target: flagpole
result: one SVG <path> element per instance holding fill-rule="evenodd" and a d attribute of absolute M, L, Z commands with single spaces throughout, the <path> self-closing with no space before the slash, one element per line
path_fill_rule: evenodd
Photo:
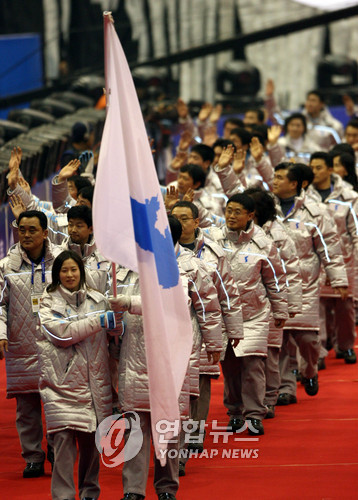
<path fill-rule="evenodd" d="M 116 298 L 117 296 L 116 270 L 116 265 L 113 261 L 111 265 L 112 281 L 112 289 L 113 297 Z M 105 67 L 105 86 L 104 92 L 106 97 L 106 115 L 108 111 L 109 101 L 109 96 L 110 92 L 108 88 L 107 76 L 107 72 Z M 106 22 L 110 22 L 114 23 L 113 17 L 112 16 L 112 12 L 108 11 L 103 12 L 104 21 Z M 106 31 L 104 28 L 104 43 L 106 46 Z M 115 337 L 115 342 L 118 346 L 118 337 Z M 106 67 L 106 60 L 105 58 L 105 65 Z"/>

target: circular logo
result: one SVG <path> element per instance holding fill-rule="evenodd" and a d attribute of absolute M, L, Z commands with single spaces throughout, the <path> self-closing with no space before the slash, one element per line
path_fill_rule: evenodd
<path fill-rule="evenodd" d="M 101 460 L 105 466 L 111 468 L 116 467 L 136 456 L 142 446 L 143 440 L 143 436 L 140 425 L 140 419 L 138 413 L 131 411 L 122 414 L 110 416 L 103 420 L 97 428 L 95 438 L 96 446 L 101 456 Z"/>

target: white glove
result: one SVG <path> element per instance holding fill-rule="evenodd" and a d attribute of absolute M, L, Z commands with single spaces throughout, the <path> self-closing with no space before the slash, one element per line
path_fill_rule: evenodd
<path fill-rule="evenodd" d="M 114 297 L 109 299 L 110 306 L 113 311 L 118 312 L 128 311 L 131 305 L 131 299 L 129 296 L 123 295 L 118 295 L 118 296 L 114 298 Z"/>

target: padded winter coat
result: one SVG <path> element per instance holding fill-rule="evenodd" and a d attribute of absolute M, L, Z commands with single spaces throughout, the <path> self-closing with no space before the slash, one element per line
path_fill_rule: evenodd
<path fill-rule="evenodd" d="M 277 220 L 272 221 L 267 221 L 262 228 L 269 237 L 271 237 L 277 247 L 282 266 L 286 276 L 286 283 L 288 307 L 288 312 L 297 314 L 301 312 L 302 308 L 302 282 L 300 274 L 299 263 L 294 243 L 281 222 Z M 283 329 L 275 326 L 272 316 L 270 318 L 270 328 L 268 340 L 268 347 L 274 347 L 281 348 L 282 344 L 282 339 Z"/>
<path fill-rule="evenodd" d="M 131 305 L 129 311 L 125 313 L 124 318 L 126 326 L 121 345 L 119 363 L 119 373 L 118 396 L 121 410 L 126 411 L 150 411 L 149 391 L 149 387 L 142 314 L 139 280 L 138 274 L 125 268 L 119 268 L 117 271 L 117 289 L 119 294 L 127 295 L 131 297 Z M 189 395 L 190 389 L 189 370 L 189 366 L 179 398 L 180 412 L 182 417 L 189 417 Z"/>
<path fill-rule="evenodd" d="M 95 432 L 98 424 L 112 412 L 112 398 L 107 341 L 107 336 L 100 323 L 100 314 L 109 308 L 104 296 L 98 292 L 85 287 L 76 292 L 70 292 L 60 285 L 54 292 L 44 292 L 39 315 L 39 335 L 40 339 L 37 343 L 40 372 L 39 390 L 44 404 L 47 432 L 55 432 L 65 429 L 72 429 L 85 432 Z"/>
<path fill-rule="evenodd" d="M 338 233 L 340 239 L 341 247 L 348 278 L 349 288 L 349 295 L 358 298 L 358 194 L 344 183 L 340 176 L 332 173 L 332 192 L 323 202 L 329 217 L 333 217 Z M 326 274 L 323 270 L 321 277 L 321 297 L 337 297 L 337 293 L 330 286 L 326 284 Z"/>
<path fill-rule="evenodd" d="M 220 246 L 205 236 L 202 230 L 199 227 L 196 231 L 196 236 L 194 252 L 197 257 L 206 264 L 206 266 L 211 273 L 211 277 L 216 288 L 222 314 L 223 338 L 223 345 L 222 358 L 224 357 L 229 338 L 232 339 L 243 339 L 243 326 L 241 302 L 239 292 L 226 256 L 224 252 Z M 214 365 L 208 362 L 207 356 L 204 343 L 201 348 L 200 367 L 200 374 L 204 374 L 216 376 L 220 375 L 220 370 L 219 365 Z"/>
<path fill-rule="evenodd" d="M 55 257 L 61 252 L 60 248 L 51 244 L 49 240 L 45 241 L 46 248 L 44 260 L 44 275 L 43 273 L 42 264 L 34 265 L 34 269 L 32 274 L 32 264 L 26 253 L 18 243 L 11 247 L 6 257 L 0 261 L 0 284 L 1 290 L 0 305 L 1 309 L 0 318 L 0 340 L 8 340 L 8 352 L 5 353 L 7 378 L 7 397 L 10 398 L 19 393 L 29 393 L 38 392 L 39 373 L 37 357 L 36 342 L 39 338 L 37 328 L 37 314 L 33 314 L 31 299 L 31 282 L 33 273 L 33 292 L 40 297 L 51 280 L 51 270 Z"/>
<path fill-rule="evenodd" d="M 267 344 L 269 329 L 269 319 L 271 308 L 275 319 L 287 319 L 288 315 L 287 306 L 287 297 L 284 274 L 275 244 L 264 232 L 261 228 L 250 222 L 247 231 L 230 231 L 225 225 L 221 228 L 213 228 L 206 230 L 213 239 L 225 250 L 234 275 L 241 297 L 244 326 L 244 338 L 235 350 L 236 354 L 240 356 L 253 355 L 267 356 Z"/>
<path fill-rule="evenodd" d="M 303 299 L 302 312 L 286 322 L 285 329 L 306 330 L 319 330 L 319 286 L 320 268 L 322 263 L 333 287 L 343 287 L 348 285 L 347 277 L 336 227 L 322 209 L 322 205 L 307 200 L 304 190 L 296 197 L 292 210 L 284 217 L 279 204 L 277 208 L 279 217 L 295 243 L 297 254 L 299 259 L 302 282 L 302 294 Z"/>

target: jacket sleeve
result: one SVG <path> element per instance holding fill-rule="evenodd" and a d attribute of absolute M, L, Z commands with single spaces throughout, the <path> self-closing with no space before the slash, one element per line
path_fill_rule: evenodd
<path fill-rule="evenodd" d="M 273 186 L 274 171 L 270 160 L 268 156 L 267 155 L 263 155 L 262 159 L 255 165 L 258 172 L 262 177 L 264 182 L 269 186 L 270 190 L 272 190 Z"/>
<path fill-rule="evenodd" d="M 6 279 L 4 273 L 4 258 L 0 265 L 0 340 L 7 340 L 8 336 L 7 335 L 7 317 L 9 301 L 9 291 Z"/>
<path fill-rule="evenodd" d="M 213 225 L 219 227 L 220 227 L 225 224 L 225 218 L 212 213 L 202 205 L 200 203 L 196 203 L 194 202 L 198 209 L 199 215 L 199 227 L 204 228 L 212 227 Z"/>
<path fill-rule="evenodd" d="M 230 197 L 233 195 L 243 191 L 246 188 L 239 178 L 235 173 L 231 165 L 229 165 L 223 169 L 219 169 L 216 165 L 213 170 L 217 173 L 223 189 L 226 196 Z"/>
<path fill-rule="evenodd" d="M 264 285 L 266 289 L 269 300 L 270 300 L 272 312 L 275 319 L 287 319 L 288 315 L 287 294 L 285 280 L 285 275 L 282 268 L 276 245 L 272 242 L 270 248 L 268 257 L 262 261 L 262 277 Z"/>
<path fill-rule="evenodd" d="M 39 314 L 40 327 L 44 335 L 55 345 L 59 347 L 66 347 L 78 343 L 88 337 L 104 330 L 101 326 L 100 319 L 100 312 L 96 312 L 80 318 L 70 318 L 58 312 L 53 306 L 53 301 L 50 294 L 46 294 L 41 303 Z"/>
<path fill-rule="evenodd" d="M 318 254 L 324 267 L 331 284 L 333 288 L 348 286 L 348 281 L 342 253 L 339 238 L 335 224 L 331 222 L 331 220 L 324 211 L 320 216 L 316 217 L 316 224 L 314 225 L 313 242 L 316 253 Z"/>
<path fill-rule="evenodd" d="M 67 185 L 67 181 L 58 182 L 58 176 L 55 176 L 52 181 L 52 198 L 53 206 L 54 210 L 58 213 L 66 213 L 71 206 L 75 205 L 75 201 L 69 194 Z"/>
<path fill-rule="evenodd" d="M 234 280 L 230 266 L 226 258 L 223 256 L 218 258 L 218 263 L 215 275 L 216 275 L 216 279 L 214 281 L 217 291 L 222 313 L 222 318 L 224 323 L 228 338 L 242 339 L 244 337 L 243 330 L 243 324 L 241 300 L 238 288 Z"/>
<path fill-rule="evenodd" d="M 268 115 L 268 119 L 271 123 L 275 124 L 279 123 L 278 122 L 276 115 L 279 115 L 283 121 L 282 113 L 280 108 L 276 101 L 274 94 L 270 96 L 266 95 L 264 105 Z"/>
<path fill-rule="evenodd" d="M 288 309 L 289 313 L 300 313 L 302 310 L 302 281 L 299 269 L 299 261 L 295 247 L 295 245 L 291 237 L 286 232 L 286 237 L 282 240 L 282 244 L 279 248 L 279 253 L 281 260 L 283 269 L 286 274 Z"/>
<path fill-rule="evenodd" d="M 221 310 L 217 295 L 216 288 L 207 270 L 201 262 L 197 268 L 196 275 L 189 285 L 189 290 L 192 303 L 196 313 L 207 352 L 218 351 L 222 351 L 222 335 Z"/>
<path fill-rule="evenodd" d="M 267 149 L 270 160 L 273 167 L 273 168 L 277 166 L 280 163 L 286 160 L 285 156 L 283 151 L 278 143 L 277 143 L 273 145 L 272 146 L 268 145 Z"/>

